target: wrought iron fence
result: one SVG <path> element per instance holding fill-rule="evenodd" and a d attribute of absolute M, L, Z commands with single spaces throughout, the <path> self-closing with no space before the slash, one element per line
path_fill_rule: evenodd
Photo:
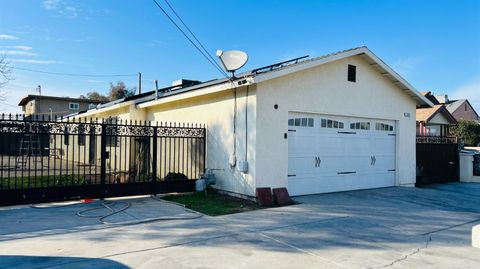
<path fill-rule="evenodd" d="M 416 136 L 416 166 L 417 170 L 416 185 L 420 186 L 432 184 L 459 181 L 459 145 L 456 137 L 426 136 Z"/>
<path fill-rule="evenodd" d="M 473 175 L 476 176 L 480 176 L 480 154 L 476 154 L 478 155 L 474 155 L 473 168 Z"/>
<path fill-rule="evenodd" d="M 7 115 L 1 114 L 0 119 L 0 195 L 12 191 L 17 191 L 14 195 L 28 196 L 29 192 L 41 197 L 50 196 L 50 200 L 67 199 L 71 196 L 106 196 L 155 193 L 173 191 L 191 190 L 193 186 L 191 179 L 197 179 L 205 170 L 206 128 L 200 124 L 154 123 L 143 121 L 126 121 L 113 118 L 102 119 L 84 118 L 78 119 L 39 117 L 25 117 L 21 115 Z M 56 192 L 59 198 L 53 198 L 52 192 Z M 166 183 L 163 190 L 161 183 Z M 5 194 L 0 200 L 4 200 Z M 174 185 L 180 187 L 175 189 Z"/>

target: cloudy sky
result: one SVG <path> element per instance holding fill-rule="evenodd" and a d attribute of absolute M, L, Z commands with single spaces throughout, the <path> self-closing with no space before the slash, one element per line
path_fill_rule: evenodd
<path fill-rule="evenodd" d="M 213 55 L 217 49 L 239 49 L 247 52 L 250 58 L 245 70 L 304 55 L 317 56 L 363 45 L 367 46 L 419 90 L 430 90 L 437 94 L 447 94 L 452 98 L 468 98 L 480 112 L 480 1 L 299 1 L 203 1 L 169 0 L 172 6 Z M 36 86 L 41 84 L 42 94 L 75 97 L 93 90 L 106 92 L 110 82 L 123 81 L 133 88 L 137 83 L 136 73 L 142 72 L 144 88 L 150 89 L 157 78 L 161 86 L 168 86 L 174 80 L 181 78 L 207 80 L 222 76 L 186 40 L 151 0 L 98 1 L 92 0 L 77 1 L 59 0 L 34 1 L 30 0 L 0 0 L 0 53 L 5 55 L 13 68 L 14 80 L 1 90 L 6 96 L 6 100 L 0 101 L 0 113 L 21 112 L 17 105 L 22 96 L 35 93 Z M 163 7 L 168 7 L 164 0 L 158 0 Z"/>

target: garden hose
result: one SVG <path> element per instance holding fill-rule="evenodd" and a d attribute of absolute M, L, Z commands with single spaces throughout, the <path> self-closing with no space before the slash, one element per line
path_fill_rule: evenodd
<path fill-rule="evenodd" d="M 76 215 L 80 217 L 91 218 L 105 218 L 127 210 L 132 205 L 128 202 L 121 201 L 119 202 L 112 202 L 108 201 L 102 203 L 101 206 L 90 208 L 83 210 L 77 212 Z M 86 212 L 97 211 L 102 209 L 106 209 L 111 212 L 110 213 L 99 215 L 93 215 L 85 214 Z M 118 204 L 119 204 L 121 203 L 125 204 L 125 206 L 119 210 L 115 210 L 114 207 Z"/>
<path fill-rule="evenodd" d="M 154 195 L 151 195 L 150 198 L 159 202 L 163 203 L 170 204 L 182 207 L 185 212 L 192 214 L 192 216 L 178 217 L 160 217 L 143 219 L 130 221 L 114 222 L 110 222 L 105 219 L 112 217 L 117 214 L 125 211 L 132 206 L 130 202 L 124 201 L 104 201 L 98 206 L 91 208 L 84 209 L 76 212 L 77 216 L 85 218 L 97 218 L 100 223 L 108 225 L 133 225 L 146 223 L 159 221 L 180 220 L 189 220 L 199 218 L 204 215 L 193 210 L 188 209 L 185 205 L 174 202 L 163 200 Z M 85 204 L 80 202 L 77 202 L 68 204 L 53 206 L 40 206 L 33 204 L 30 205 L 31 208 L 40 209 L 47 209 L 68 207 L 78 205 Z M 87 212 L 92 212 L 101 210 L 105 210 L 105 209 L 109 212 L 105 214 L 87 214 Z M 119 209 L 114 208 L 120 204 L 124 206 Z"/>
<path fill-rule="evenodd" d="M 192 216 L 182 217 L 160 217 L 144 219 L 131 221 L 117 222 L 109 222 L 105 220 L 110 217 L 127 209 L 129 206 L 116 211 L 110 208 L 111 213 L 103 216 L 98 219 L 101 223 L 109 225 L 132 225 L 141 224 L 159 221 L 182 220 L 188 220 L 195 219 L 199 218 L 203 216 L 203 214 L 197 212 L 186 208 L 185 205 L 177 203 L 163 200 L 153 195 L 149 196 L 154 200 L 164 203 L 171 204 L 183 207 L 184 211 L 193 214 Z"/>

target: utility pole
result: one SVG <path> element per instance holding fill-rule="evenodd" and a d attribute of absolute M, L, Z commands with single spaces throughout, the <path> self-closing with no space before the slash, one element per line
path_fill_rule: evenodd
<path fill-rule="evenodd" d="M 139 71 L 138 76 L 138 94 L 141 94 L 142 92 L 142 81 L 141 74 Z"/>
<path fill-rule="evenodd" d="M 38 114 L 42 113 L 41 112 L 40 104 L 41 102 L 41 97 L 38 99 L 35 110 L 39 109 L 38 110 Z M 38 91 L 39 95 L 40 96 L 41 96 L 41 85 L 38 85 L 36 89 Z"/>

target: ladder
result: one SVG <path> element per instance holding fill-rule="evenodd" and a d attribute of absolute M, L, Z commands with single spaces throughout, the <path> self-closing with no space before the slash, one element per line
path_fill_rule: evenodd
<path fill-rule="evenodd" d="M 40 162 L 43 167 L 43 159 L 41 154 L 40 139 L 38 134 L 24 134 L 20 142 L 19 154 L 16 159 L 16 168 L 25 168 L 28 162 L 30 157 L 34 157 L 32 162 Z"/>

